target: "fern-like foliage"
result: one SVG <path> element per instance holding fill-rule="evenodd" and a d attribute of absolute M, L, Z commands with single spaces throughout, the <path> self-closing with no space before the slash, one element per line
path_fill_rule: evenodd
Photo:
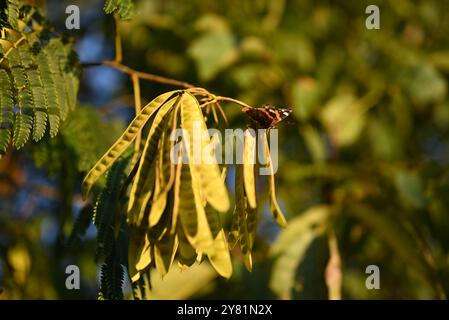
<path fill-rule="evenodd" d="M 116 300 L 123 300 L 123 293 L 122 289 L 124 280 L 124 270 L 122 264 L 121 265 L 120 253 L 115 247 L 110 255 L 106 259 L 104 263 L 101 268 L 101 273 L 99 299 Z"/>
<path fill-rule="evenodd" d="M 125 20 L 130 19 L 133 15 L 133 13 L 134 5 L 132 0 L 106 0 L 104 8 L 104 11 L 109 14 L 116 12 L 119 15 L 121 19 Z"/>
<path fill-rule="evenodd" d="M 123 129 L 123 126 L 120 121 L 113 121 L 107 122 L 101 117 L 100 113 L 93 108 L 88 106 L 80 106 L 75 110 L 65 122 L 61 129 L 61 133 L 68 146 L 73 149 L 78 158 L 77 162 L 79 171 L 87 171 L 95 164 L 97 160 L 107 149 L 114 141 L 114 137 L 118 136 Z"/>
<path fill-rule="evenodd" d="M 123 231 L 122 225 L 124 218 L 121 214 L 120 196 L 120 192 L 126 176 L 124 172 L 128 164 L 128 158 L 125 158 L 115 163 L 107 175 L 105 188 L 100 192 L 95 205 L 94 212 L 94 223 L 97 228 L 97 259 L 104 259 L 101 269 L 101 275 L 99 299 L 118 300 L 123 298 L 123 292 L 124 270 L 123 268 L 126 264 L 126 253 L 127 239 Z"/>
<path fill-rule="evenodd" d="M 118 120 L 110 121 L 105 121 L 98 109 L 88 106 L 78 106 L 70 115 L 60 128 L 60 133 L 55 139 L 51 139 L 47 134 L 39 144 L 31 147 L 32 158 L 36 166 L 40 168 L 44 168 L 50 176 L 55 177 L 61 176 L 62 164 L 68 156 L 80 172 L 86 171 L 94 165 L 97 160 L 114 141 L 115 137 L 119 136 L 123 128 L 122 122 Z M 0 129 L 0 137 L 2 132 Z"/>
<path fill-rule="evenodd" d="M 117 224 L 121 220 L 116 218 L 120 216 L 120 208 L 119 197 L 122 185 L 126 177 L 125 172 L 128 160 L 125 158 L 117 162 L 116 162 L 107 175 L 105 188 L 99 193 L 94 209 L 94 223 L 97 228 L 97 259 L 106 259 L 111 253 L 113 249 L 115 241 L 114 232 L 116 230 Z"/>
<path fill-rule="evenodd" d="M 48 39 L 49 27 L 37 8 L 23 5 L 17 0 L 8 0 L 0 3 L 0 26 L 1 30 L 0 53 L 0 81 L 1 87 L 0 106 L 1 110 L 0 137 L 0 158 L 6 151 L 10 143 L 17 149 L 22 148 L 31 137 L 36 142 L 42 139 L 48 129 L 50 136 L 54 137 L 59 131 L 60 123 L 66 119 L 69 111 L 75 109 L 79 80 L 78 62 L 70 44 L 65 42 L 59 36 Z"/>
<path fill-rule="evenodd" d="M 12 90 L 8 87 L 10 87 L 10 79 L 8 73 L 4 70 L 0 70 L 0 87 L 2 88 L 0 92 L 0 151 L 0 155 L 5 152 L 8 146 L 12 136 L 13 122 L 13 101 Z"/>
<path fill-rule="evenodd" d="M 93 213 L 93 206 L 89 204 L 82 208 L 75 222 L 70 235 L 67 241 L 67 246 L 71 247 L 76 246 L 80 242 L 81 238 L 86 232 L 89 227 L 92 223 Z"/>
<path fill-rule="evenodd" d="M 17 29 L 18 25 L 19 9 L 19 2 L 16 0 L 5 0 L 0 2 L 1 7 L 0 8 L 1 9 L 0 14 L 0 23 L 14 29 Z"/>

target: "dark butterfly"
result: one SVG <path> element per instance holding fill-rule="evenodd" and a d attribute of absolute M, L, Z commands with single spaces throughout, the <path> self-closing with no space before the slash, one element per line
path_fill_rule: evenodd
<path fill-rule="evenodd" d="M 245 107 L 241 110 L 246 113 L 250 117 L 253 126 L 257 128 L 268 129 L 275 127 L 276 125 L 287 117 L 292 113 L 292 108 L 276 108 L 270 105 L 266 105 L 259 108 L 251 108 Z"/>

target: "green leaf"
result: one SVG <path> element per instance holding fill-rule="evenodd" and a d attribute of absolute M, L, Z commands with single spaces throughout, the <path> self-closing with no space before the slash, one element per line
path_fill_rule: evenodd
<path fill-rule="evenodd" d="M 123 293 L 122 289 L 124 281 L 124 270 L 117 256 L 117 254 L 114 250 L 114 253 L 107 258 L 101 268 L 100 292 L 99 294 L 101 298 L 111 300 L 123 300 Z"/>
<path fill-rule="evenodd" d="M 12 130 L 14 122 L 13 113 L 14 104 L 13 99 L 13 93 L 11 89 L 11 85 L 10 80 L 8 75 L 5 70 L 0 69 L 0 86 L 2 89 L 0 92 L 0 152 L 0 156 L 5 153 L 10 142 L 12 134 Z"/>
<path fill-rule="evenodd" d="M 0 154 L 4 152 L 5 146 L 9 141 L 12 132 L 13 146 L 17 149 L 22 148 L 29 140 L 31 136 L 36 142 L 43 138 L 49 126 L 50 137 L 54 137 L 58 132 L 61 119 L 64 120 L 68 113 L 68 92 L 73 109 L 76 104 L 76 99 L 78 88 L 78 76 L 74 62 L 76 55 L 72 49 L 71 45 L 63 45 L 61 37 L 54 36 L 48 41 L 41 41 L 48 35 L 44 34 L 48 27 L 44 17 L 37 18 L 38 11 L 28 5 L 24 5 L 18 1 L 7 1 L 5 11 L 7 15 L 8 23 L 2 17 L 2 22 L 9 26 L 4 39 L 0 43 L 0 51 L 3 68 L 1 73 L 5 72 L 10 80 L 10 84 L 5 83 L 2 88 L 12 88 L 11 98 L 15 101 L 13 112 L 14 120 L 11 125 L 2 125 L 6 127 L 0 135 Z M 34 20 L 30 24 L 30 18 L 33 13 Z M 6 109 L 1 117 L 6 118 Z M 10 90 L 6 90 L 5 94 L 9 94 Z"/>
<path fill-rule="evenodd" d="M 46 106 L 48 109 L 48 120 L 50 128 L 50 136 L 53 137 L 59 132 L 61 114 L 59 97 L 56 86 L 56 80 L 54 75 L 50 67 L 49 58 L 45 50 L 41 50 L 36 57 L 37 67 L 42 78 L 42 82 L 46 84 L 43 88 L 44 90 L 46 101 Z"/>
<path fill-rule="evenodd" d="M 308 149 L 314 162 L 323 163 L 326 158 L 326 147 L 324 139 L 320 134 L 320 132 L 312 126 L 307 124 L 301 127 L 299 131 L 301 135 L 302 135 L 304 139 Z"/>
<path fill-rule="evenodd" d="M 80 106 L 71 112 L 61 129 L 61 133 L 67 145 L 72 148 L 78 157 L 77 162 L 79 172 L 85 172 L 92 168 L 97 161 L 109 147 L 113 144 L 115 140 L 125 129 L 121 121 L 117 120 L 106 122 L 99 110 L 90 106 Z"/>
<path fill-rule="evenodd" d="M 24 145 L 27 141 L 30 135 L 31 129 L 32 129 L 33 117 L 29 115 L 20 113 L 16 113 L 15 116 L 14 127 L 13 140 L 14 146 L 18 149 L 19 149 L 24 146 Z"/>
<path fill-rule="evenodd" d="M 446 96 L 448 88 L 445 79 L 433 66 L 426 64 L 414 66 L 408 69 L 401 79 L 402 84 L 414 103 L 422 105 L 443 101 Z"/>
<path fill-rule="evenodd" d="M 94 214 L 94 209 L 92 205 L 87 205 L 81 209 L 77 218 L 74 224 L 70 235 L 67 241 L 67 246 L 72 247 L 79 243 L 81 238 L 86 232 L 89 227 L 92 223 L 92 219 Z"/>
<path fill-rule="evenodd" d="M 292 96 L 294 108 L 294 114 L 298 116 L 301 120 L 306 120 L 310 118 L 317 107 L 320 99 L 321 92 L 318 84 L 316 80 L 312 78 L 302 78 L 293 83 Z"/>
<path fill-rule="evenodd" d="M 19 50 L 12 50 L 8 57 L 14 86 L 17 90 L 17 107 L 18 109 L 15 118 L 13 140 L 14 145 L 18 150 L 25 145 L 29 138 L 32 128 L 33 119 L 30 109 L 34 104 L 32 95 L 26 73 L 24 63 L 20 55 Z"/>
<path fill-rule="evenodd" d="M 342 95 L 334 98 L 325 105 L 321 112 L 321 120 L 332 140 L 337 146 L 342 147 L 348 146 L 356 142 L 360 135 L 365 125 L 365 113 L 364 115 L 365 106 L 360 103 L 353 95 Z"/>
<path fill-rule="evenodd" d="M 100 193 L 95 204 L 94 211 L 94 223 L 97 228 L 97 257 L 102 258 L 108 257 L 112 249 L 114 241 L 114 233 L 115 225 L 120 222 L 116 220 L 117 214 L 121 209 L 119 196 L 122 184 L 126 178 L 124 172 L 128 162 L 126 158 L 119 161 L 117 161 L 108 173 L 106 179 L 106 184 L 104 188 Z"/>
<path fill-rule="evenodd" d="M 111 14 L 112 13 L 117 12 L 121 19 L 126 20 L 131 19 L 134 13 L 134 5 L 132 0 L 106 0 L 104 8 L 104 10 L 107 14 Z"/>
<path fill-rule="evenodd" d="M 54 83 L 56 87 L 56 91 L 58 98 L 60 113 L 61 120 L 64 121 L 67 117 L 70 107 L 69 102 L 69 98 L 63 76 L 63 71 L 61 68 L 60 60 L 64 57 L 64 48 L 61 42 L 53 38 L 48 45 L 43 49 L 48 58 L 49 66 L 51 72 L 54 78 Z"/>
<path fill-rule="evenodd" d="M 396 186 L 402 199 L 406 204 L 410 205 L 415 208 L 419 209 L 423 209 L 425 205 L 424 190 L 421 178 L 417 172 L 402 170 L 398 169 L 395 173 L 394 179 Z"/>
<path fill-rule="evenodd" d="M 314 239 L 323 233 L 325 229 L 325 224 L 329 215 L 329 206 L 321 205 L 309 209 L 300 215 L 289 221 L 289 225 L 280 234 L 273 245 L 270 250 L 270 255 L 275 258 L 270 280 L 270 287 L 280 298 L 287 299 L 291 297 L 291 291 L 294 286 L 295 276 L 298 266 L 301 262 L 307 249 Z"/>
<path fill-rule="evenodd" d="M 6 3 L 6 16 L 8 20 L 8 22 L 13 29 L 18 30 L 19 10 L 20 5 L 18 0 L 7 0 Z"/>
<path fill-rule="evenodd" d="M 34 116 L 33 129 L 33 139 L 38 142 L 43 136 L 45 132 L 46 128 L 47 120 L 47 103 L 43 86 L 42 80 L 38 69 L 33 67 L 34 59 L 30 51 L 23 46 L 20 46 L 17 50 L 23 65 L 26 71 L 26 75 L 30 88 L 30 92 L 32 96 L 33 102 L 33 112 Z"/>
<path fill-rule="evenodd" d="M 219 72 L 233 63 L 237 57 L 237 51 L 235 47 L 235 42 L 233 36 L 230 32 L 222 31 L 224 32 L 210 32 L 201 36 L 193 42 L 188 51 L 190 55 L 196 63 L 200 79 L 205 82 L 212 80 Z"/>

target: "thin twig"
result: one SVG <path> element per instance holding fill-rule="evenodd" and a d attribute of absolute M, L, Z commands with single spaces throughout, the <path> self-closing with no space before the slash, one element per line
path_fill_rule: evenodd
<path fill-rule="evenodd" d="M 131 75 L 136 74 L 138 78 L 145 80 L 166 84 L 186 88 L 194 88 L 195 86 L 189 83 L 176 80 L 156 75 L 148 73 L 135 70 L 116 61 L 103 61 L 99 63 L 91 63 L 84 66 L 93 66 L 102 65 L 112 67 L 124 73 Z"/>
<path fill-rule="evenodd" d="M 217 125 L 219 124 L 219 122 L 216 110 L 215 110 L 214 106 L 211 107 L 214 120 Z"/>
<path fill-rule="evenodd" d="M 212 94 L 205 89 L 204 88 L 196 87 L 194 85 L 187 82 L 180 81 L 173 79 L 164 77 L 157 75 L 136 70 L 114 60 L 106 60 L 99 62 L 92 62 L 82 63 L 82 67 L 108 66 L 127 74 L 131 76 L 136 76 L 140 79 L 155 82 L 171 85 L 188 89 L 188 92 L 192 94 L 196 94 L 204 96 L 209 96 L 213 98 L 211 102 L 212 103 L 223 101 L 231 102 L 247 108 L 252 108 L 251 106 L 239 100 L 228 97 L 220 96 L 216 96 Z"/>
<path fill-rule="evenodd" d="M 251 106 L 239 100 L 228 97 L 220 96 L 216 96 L 215 99 L 218 103 L 218 101 L 223 101 L 232 102 L 241 106 L 248 108 L 252 108 Z"/>
<path fill-rule="evenodd" d="M 228 126 L 229 124 L 228 120 L 219 102 L 216 102 L 216 105 L 224 120 L 226 125 Z"/>
<path fill-rule="evenodd" d="M 7 57 L 13 49 L 17 48 L 20 43 L 26 39 L 27 38 L 23 35 L 15 42 L 14 42 L 12 46 L 8 49 L 0 60 L 0 62 L 1 64 L 6 57 L 7 59 Z"/>
<path fill-rule="evenodd" d="M 211 98 L 211 101 L 205 104 L 206 106 L 210 103 L 217 103 L 220 101 L 232 102 L 241 106 L 248 108 L 253 108 L 245 103 L 236 99 L 220 96 L 215 96 L 205 89 L 203 88 L 196 87 L 188 82 L 180 81 L 145 72 L 139 71 L 122 64 L 122 46 L 119 28 L 119 22 L 117 18 L 115 20 L 116 25 L 115 44 L 115 60 L 107 60 L 99 62 L 82 63 L 82 67 L 108 66 L 127 74 L 131 76 L 133 82 L 134 90 L 136 90 L 136 85 L 139 79 L 166 84 L 184 88 L 190 93 L 194 95 L 199 95 Z M 137 101 L 136 103 L 136 109 L 137 107 Z"/>

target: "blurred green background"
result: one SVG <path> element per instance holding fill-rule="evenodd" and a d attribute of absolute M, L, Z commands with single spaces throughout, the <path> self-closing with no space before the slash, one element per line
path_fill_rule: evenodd
<path fill-rule="evenodd" d="M 234 273 L 230 280 L 220 279 L 206 263 L 180 273 L 176 267 L 163 281 L 155 274 L 152 298 L 315 299 L 445 299 L 449 297 L 449 112 L 448 87 L 449 65 L 449 1 L 417 1 L 197 0 L 135 0 L 135 18 L 121 24 L 125 64 L 136 69 L 194 83 L 218 94 L 233 97 L 255 106 L 266 104 L 292 107 L 293 115 L 279 125 L 279 168 L 276 176 L 278 197 L 290 223 L 286 230 L 280 230 L 265 208 L 258 229 L 252 274 L 246 271 L 237 252 L 233 255 Z M 84 69 L 79 97 L 80 107 L 70 115 L 59 136 L 9 154 L 0 161 L 0 299 L 96 299 L 98 287 L 98 270 L 95 260 L 95 228 L 91 226 L 84 238 L 76 239 L 76 245 L 67 246 L 66 241 L 81 207 L 80 184 L 84 174 L 113 142 L 133 116 L 132 84 L 126 76 L 106 67 Z M 47 1 L 42 4 L 58 31 L 65 31 L 65 7 L 70 4 L 80 5 L 81 29 L 68 32 L 74 39 L 82 63 L 114 58 L 114 25 L 112 17 L 103 14 L 103 1 Z M 75 264 L 80 267 L 82 282 L 79 292 L 65 289 L 65 266 Z M 365 8 L 373 3 L 380 8 L 380 30 L 367 30 Z M 232 127 L 245 127 L 247 118 L 235 105 L 223 105 Z M 380 290 L 368 290 L 365 285 L 368 265 L 378 265 L 380 272 Z M 146 82 L 142 86 L 142 95 L 147 101 L 173 87 Z M 267 187 L 261 182 L 260 193 L 262 198 Z M 124 293 L 131 294 L 128 282 Z"/>

